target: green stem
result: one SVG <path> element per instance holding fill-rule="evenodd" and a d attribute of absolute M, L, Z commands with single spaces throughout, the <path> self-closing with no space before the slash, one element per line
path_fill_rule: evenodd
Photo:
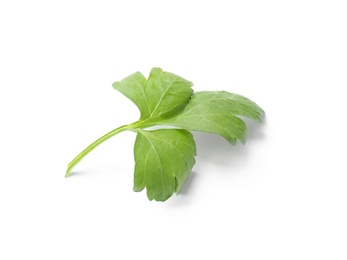
<path fill-rule="evenodd" d="M 99 145 L 110 138 L 119 133 L 127 129 L 128 129 L 128 125 L 124 125 L 122 126 L 117 128 L 111 131 L 95 141 L 85 149 L 72 160 L 68 165 L 68 166 L 65 177 L 68 177 L 71 171 L 86 155 Z"/>

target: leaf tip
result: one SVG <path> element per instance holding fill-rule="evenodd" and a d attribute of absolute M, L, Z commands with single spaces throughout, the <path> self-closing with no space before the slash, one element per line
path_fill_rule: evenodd
<path fill-rule="evenodd" d="M 264 110 L 260 108 L 261 112 L 260 110 L 259 122 L 261 123 L 264 123 L 266 114 Z"/>
<path fill-rule="evenodd" d="M 239 140 L 242 145 L 245 145 L 247 140 L 246 141 L 246 137 L 244 137 L 240 139 Z"/>
<path fill-rule="evenodd" d="M 120 83 L 121 82 L 117 81 L 113 83 L 112 86 L 114 89 L 117 89 Z"/>
<path fill-rule="evenodd" d="M 70 173 L 72 169 L 71 164 L 68 164 L 66 172 L 65 177 L 66 178 L 70 176 Z"/>

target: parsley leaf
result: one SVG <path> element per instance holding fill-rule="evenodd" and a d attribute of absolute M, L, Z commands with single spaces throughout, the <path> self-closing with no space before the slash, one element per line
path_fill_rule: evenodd
<path fill-rule="evenodd" d="M 146 187 L 147 191 L 147 195 L 150 200 L 154 199 L 159 201 L 163 201 L 169 198 L 174 192 L 179 193 L 185 181 L 188 177 L 195 162 L 195 155 L 196 151 L 195 142 L 190 132 L 186 130 L 170 129 L 160 129 L 162 130 L 151 131 L 137 130 L 137 136 L 134 149 L 135 162 L 134 191 L 141 191 Z"/>
<path fill-rule="evenodd" d="M 224 91 L 205 91 L 193 93 L 192 83 L 174 74 L 166 72 L 159 68 L 153 68 L 147 80 L 139 71 L 114 84 L 112 86 L 134 102 L 140 111 L 140 119 L 134 123 L 116 128 L 95 141 L 72 160 L 68 165 L 66 177 L 70 174 L 71 170 L 91 151 L 106 140 L 123 131 L 127 130 L 134 131 L 137 135 L 134 148 L 135 165 L 134 182 L 134 191 L 141 191 L 146 187 L 148 200 L 164 201 L 171 197 L 174 192 L 179 193 L 184 183 L 188 177 L 195 163 L 196 147 L 192 134 L 188 131 L 199 131 L 212 133 L 220 135 L 233 145 L 239 140 L 244 143 L 246 139 L 246 123 L 239 117 L 245 117 L 260 122 L 264 115 L 264 111 L 252 101 L 242 96 Z M 154 126 L 157 130 L 149 129 Z"/>
<path fill-rule="evenodd" d="M 150 73 L 148 80 L 146 81 L 145 77 L 139 72 L 133 74 L 119 82 L 113 83 L 113 87 L 122 93 L 134 102 L 138 107 L 141 113 L 140 121 L 141 120 L 157 117 L 171 111 L 177 107 L 187 103 L 190 98 L 193 91 L 192 88 L 192 83 L 174 74 L 168 72 L 164 72 L 159 68 L 153 68 Z"/>
<path fill-rule="evenodd" d="M 166 124 L 175 126 L 190 130 L 219 134 L 232 144 L 235 144 L 238 139 L 243 143 L 245 143 L 247 125 L 238 116 L 246 117 L 260 122 L 264 114 L 264 111 L 252 101 L 242 96 L 224 91 L 204 91 L 194 94 L 189 103 L 181 113 L 160 123 L 161 124 Z"/>

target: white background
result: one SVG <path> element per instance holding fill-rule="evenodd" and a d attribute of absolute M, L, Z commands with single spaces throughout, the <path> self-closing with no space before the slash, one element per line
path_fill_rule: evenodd
<path fill-rule="evenodd" d="M 0 259 L 199 259 L 203 257 L 207 259 L 347 259 L 346 93 L 347 79 L 347 1 L 216 1 L 0 1 Z M 70 178 L 64 178 L 67 163 L 84 148 L 97 138 L 116 127 L 137 120 L 139 115 L 136 106 L 111 87 L 112 83 L 138 71 L 146 75 L 155 65 L 193 81 L 195 90 L 227 90 L 251 98 L 266 111 L 265 124 L 249 123 L 248 144 L 232 147 L 220 137 L 204 134 L 195 134 L 198 150 L 197 163 L 181 194 L 161 203 L 148 201 L 145 192 L 132 192 L 134 133 L 124 132 L 97 148 L 77 166 Z"/>

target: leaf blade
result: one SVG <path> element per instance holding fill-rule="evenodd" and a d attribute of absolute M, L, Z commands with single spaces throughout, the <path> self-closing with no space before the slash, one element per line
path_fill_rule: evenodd
<path fill-rule="evenodd" d="M 140 120 L 143 120 L 151 118 L 158 117 L 175 110 L 176 108 L 186 104 L 189 100 L 193 92 L 192 88 L 193 84 L 189 81 L 181 77 L 169 72 L 165 72 L 159 68 L 153 68 L 147 80 L 139 71 L 125 78 L 119 82 L 114 82 L 112 86 L 123 94 L 136 104 L 141 113 Z"/>
<path fill-rule="evenodd" d="M 134 191 L 140 191 L 146 188 L 149 200 L 164 201 L 170 197 L 175 192 L 179 193 L 185 181 L 188 177 L 195 162 L 196 147 L 192 135 L 189 131 L 178 129 L 162 129 L 154 131 L 137 130 L 138 132 L 134 148 L 135 163 L 134 182 Z"/>
<path fill-rule="evenodd" d="M 159 124 L 170 125 L 193 131 L 199 131 L 212 133 L 220 135 L 232 144 L 235 144 L 238 139 L 244 144 L 246 137 L 247 125 L 238 117 L 241 116 L 246 117 L 254 120 L 260 122 L 264 115 L 264 111 L 254 102 L 242 96 L 224 91 L 202 91 L 194 94 L 186 107 L 177 115 L 159 122 Z"/>
<path fill-rule="evenodd" d="M 188 102 L 193 92 L 192 88 L 193 84 L 189 81 L 181 77 L 169 72 L 165 72 L 159 68 L 153 68 L 150 73 L 149 77 L 147 81 L 146 90 L 147 95 L 152 97 L 149 103 L 151 113 L 150 117 L 160 116 L 161 115 L 172 110 L 177 107 Z"/>
<path fill-rule="evenodd" d="M 143 75 L 143 74 L 139 72 L 134 72 L 136 73 L 132 74 L 120 81 L 114 82 L 112 85 L 112 87 L 120 92 L 131 100 L 137 106 L 140 111 L 141 115 L 140 117 L 141 119 L 149 117 L 150 113 L 148 102 L 148 99 L 145 91 L 146 83 L 146 79 Z"/>

